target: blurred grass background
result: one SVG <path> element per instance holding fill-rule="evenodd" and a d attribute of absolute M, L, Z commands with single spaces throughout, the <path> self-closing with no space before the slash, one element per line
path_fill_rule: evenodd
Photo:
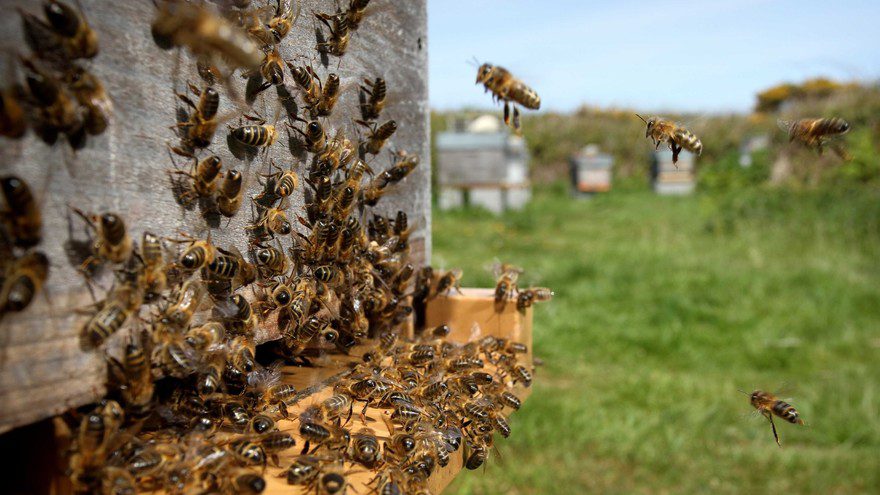
<path fill-rule="evenodd" d="M 689 197 L 658 197 L 636 182 L 615 185 L 615 192 L 584 201 L 571 200 L 562 183 L 538 189 L 535 200 L 524 210 L 497 217 L 474 209 L 434 213 L 434 267 L 463 267 L 465 286 L 493 286 L 490 264 L 497 258 L 526 268 L 521 284 L 547 285 L 557 291 L 554 301 L 535 308 L 535 352 L 546 364 L 537 370 L 534 393 L 512 420 L 513 436 L 498 442 L 499 450 L 482 473 L 462 472 L 448 493 L 880 493 L 880 222 L 880 191 L 867 187 L 810 189 L 752 187 L 699 193 Z M 776 448 L 767 421 L 753 415 L 747 398 L 736 390 L 783 390 L 806 420 L 804 428 L 778 421 L 783 448 Z"/>

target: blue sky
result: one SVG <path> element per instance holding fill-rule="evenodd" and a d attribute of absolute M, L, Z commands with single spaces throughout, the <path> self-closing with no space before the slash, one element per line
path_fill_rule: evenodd
<path fill-rule="evenodd" d="M 491 107 L 490 97 L 474 84 L 476 69 L 467 63 L 472 57 L 504 66 L 535 88 L 542 97 L 542 109 L 568 111 L 582 104 L 629 107 L 645 110 L 676 110 L 700 112 L 747 111 L 752 107 L 756 91 L 778 83 L 822 75 L 841 79 L 880 80 L 880 0 L 829 0 L 819 1 L 723 0 L 667 1 L 623 0 L 611 1 L 495 0 L 428 0 L 429 20 L 430 97 L 432 108 Z"/>

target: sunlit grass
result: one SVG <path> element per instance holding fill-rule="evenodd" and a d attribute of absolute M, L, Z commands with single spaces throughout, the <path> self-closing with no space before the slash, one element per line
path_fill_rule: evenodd
<path fill-rule="evenodd" d="M 880 193 L 864 191 L 840 193 L 752 191 L 721 197 L 660 198 L 648 192 L 615 193 L 587 201 L 573 201 L 559 193 L 541 193 L 527 210 L 496 217 L 477 211 L 436 212 L 434 219 L 434 265 L 465 269 L 465 286 L 488 286 L 494 282 L 485 267 L 497 258 L 528 268 L 522 282 L 552 287 L 557 293 L 554 302 L 535 308 L 535 353 L 547 364 L 538 370 L 534 394 L 513 418 L 511 439 L 499 442 L 502 458 L 493 457 L 486 471 L 462 473 L 449 493 L 783 493 L 875 493 L 880 491 L 880 206 Z M 751 414 L 747 399 L 736 390 L 782 389 L 806 419 L 807 427 L 780 424 L 783 449 L 775 447 L 768 424 Z"/>

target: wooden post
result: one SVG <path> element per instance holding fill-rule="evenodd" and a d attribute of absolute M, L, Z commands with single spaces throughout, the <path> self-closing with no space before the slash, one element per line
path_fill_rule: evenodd
<path fill-rule="evenodd" d="M 211 232 L 213 242 L 222 247 L 233 245 L 247 253 L 246 227 L 254 217 L 247 203 L 230 223 L 210 228 L 197 208 L 189 212 L 175 202 L 166 170 L 175 168 L 165 143 L 177 144 L 173 127 L 179 102 L 174 92 L 186 92 L 186 81 L 201 85 L 193 57 L 181 50 L 161 51 L 150 36 L 150 24 L 157 10 L 151 1 L 122 1 L 80 0 L 88 21 L 100 38 L 99 56 L 82 64 L 102 80 L 115 105 L 111 123 L 105 134 L 88 139 L 87 147 L 74 153 L 63 141 L 49 147 L 30 133 L 22 140 L 1 139 L 0 174 L 17 174 L 33 187 L 44 214 L 43 242 L 38 248 L 49 257 L 52 269 L 45 289 L 24 313 L 6 316 L 0 323 L 0 432 L 94 401 L 104 394 L 105 372 L 104 351 L 83 351 L 79 338 L 84 317 L 73 310 L 92 303 L 86 286 L 65 252 L 71 240 L 87 240 L 82 221 L 70 216 L 69 204 L 90 212 L 113 211 L 123 216 L 135 240 L 146 230 L 165 236 L 176 236 L 181 231 L 202 237 Z M 396 119 L 399 129 L 386 145 L 386 150 L 406 150 L 421 156 L 421 165 L 379 204 L 379 210 L 389 215 L 400 209 L 407 211 L 415 228 L 411 238 L 413 257 L 418 263 L 430 258 L 430 190 L 427 85 L 427 33 L 425 0 L 401 2 L 368 13 L 362 25 L 352 36 L 346 56 L 329 58 L 329 67 L 323 67 L 316 51 L 316 20 L 313 13 L 331 9 L 332 2 L 296 0 L 302 14 L 280 47 L 282 58 L 299 64 L 311 62 L 322 80 L 332 71 L 341 76 L 343 91 L 333 115 L 323 122 L 332 134 L 338 128 L 353 140 L 364 130 L 352 122 L 359 117 L 357 85 L 365 78 L 384 77 L 388 86 L 388 102 L 381 119 Z M 258 95 L 251 108 L 269 120 L 279 113 L 280 138 L 266 155 L 240 161 L 229 151 L 227 126 L 221 124 L 209 149 L 222 158 L 224 169 L 236 168 L 244 174 L 248 197 L 259 192 L 258 173 L 268 173 L 269 160 L 285 165 L 295 163 L 300 174 L 306 169 L 301 154 L 291 149 L 283 121 L 287 118 L 274 87 Z M 42 3 L 29 0 L 0 0 L 0 47 L 7 58 L 0 63 L 9 68 L 0 83 L 6 87 L 22 77 L 15 54 L 28 54 L 16 8 L 42 16 Z M 238 114 L 222 85 L 217 85 L 221 95 L 220 115 L 235 114 L 228 124 L 238 124 Z M 375 171 L 385 170 L 391 162 L 389 151 L 385 151 L 368 162 Z M 239 94 L 245 94 L 246 81 L 236 72 L 231 82 Z M 289 211 L 301 212 L 303 201 L 302 191 L 295 192 Z M 107 342 L 111 351 L 119 345 L 127 332 L 121 331 Z M 292 96 L 299 93 L 285 68 L 285 86 Z M 269 327 L 258 333 L 260 342 L 276 337 Z M 98 283 L 106 289 L 113 283 L 107 273 Z M 177 168 L 189 166 L 177 157 Z"/>

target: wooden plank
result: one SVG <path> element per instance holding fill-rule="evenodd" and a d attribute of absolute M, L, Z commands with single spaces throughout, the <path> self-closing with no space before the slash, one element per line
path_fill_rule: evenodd
<path fill-rule="evenodd" d="M 70 219 L 68 204 L 94 212 L 113 211 L 123 215 L 135 239 L 146 229 L 164 236 L 183 231 L 202 236 L 211 230 L 214 242 L 221 246 L 235 245 L 246 253 L 245 227 L 253 217 L 247 206 L 229 223 L 210 229 L 198 210 L 186 211 L 175 202 L 165 170 L 172 167 L 165 142 L 172 142 L 177 102 L 174 91 L 184 91 L 186 81 L 199 82 L 191 55 L 177 50 L 162 51 L 153 43 L 148 25 L 156 12 L 152 2 L 115 2 L 80 0 L 87 17 L 101 39 L 99 56 L 83 65 L 103 80 L 116 108 L 110 126 L 102 136 L 90 137 L 87 146 L 74 154 L 63 142 L 50 147 L 30 135 L 20 141 L 3 140 L 0 152 L 0 174 L 18 174 L 34 187 L 44 213 L 44 240 L 40 248 L 51 260 L 50 278 L 45 291 L 26 312 L 5 317 L 0 324 L 0 432 L 93 401 L 104 393 L 104 360 L 102 352 L 79 352 L 79 328 L 85 318 L 72 311 L 92 301 L 65 251 L 72 225 L 74 240 L 86 240 L 81 221 Z M 365 77 L 384 77 L 388 84 L 388 104 L 381 118 L 397 120 L 399 128 L 386 147 L 419 154 L 423 163 L 378 208 L 389 215 L 403 208 L 415 226 L 412 236 L 412 251 L 416 262 L 430 258 L 430 187 L 428 131 L 426 1 L 406 2 L 369 12 L 341 61 L 331 56 L 330 70 L 318 64 L 315 49 L 315 20 L 311 13 L 331 9 L 331 3 L 307 0 L 295 2 L 302 7 L 302 15 L 281 46 L 283 58 L 311 57 L 322 80 L 331 70 L 340 75 L 344 89 L 336 110 L 324 126 L 341 129 L 352 138 L 358 131 L 352 119 L 359 118 L 357 84 Z M 228 151 L 225 128 L 219 129 L 211 149 L 223 159 L 225 168 L 237 168 L 245 174 L 248 195 L 258 192 L 257 176 L 272 158 L 280 164 L 297 163 L 284 133 L 266 156 L 247 161 L 238 160 Z M 39 3 L 28 0 L 0 0 L 2 11 L 9 14 L 0 18 L 0 47 L 5 54 L 26 53 L 17 8 L 41 15 Z M 255 99 L 254 109 L 271 120 L 279 106 L 277 94 L 272 88 Z M 387 151 L 374 159 L 370 165 L 381 171 L 391 162 Z M 222 88 L 220 115 L 235 110 Z M 302 207 L 302 193 L 296 193 L 290 206 L 295 211 Z M 245 80 L 236 75 L 232 84 L 244 95 Z M 275 338 L 269 326 L 258 335 L 261 340 Z M 11 84 L 16 73 L 9 70 L 0 83 Z M 113 349 L 124 336 L 122 331 L 107 344 Z M 286 84 L 291 94 L 297 94 L 288 72 Z M 101 282 L 107 288 L 111 283 L 106 276 Z"/>

